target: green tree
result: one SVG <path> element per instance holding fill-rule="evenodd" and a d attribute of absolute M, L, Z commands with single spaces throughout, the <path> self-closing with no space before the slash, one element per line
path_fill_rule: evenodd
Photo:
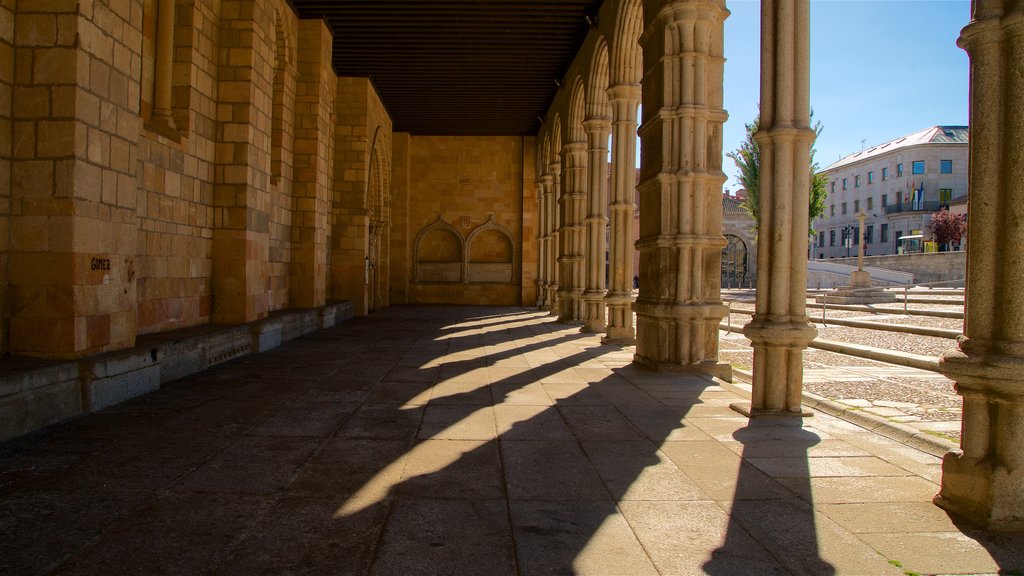
<path fill-rule="evenodd" d="M 760 118 L 758 114 L 751 123 L 745 125 L 746 131 L 746 139 L 737 150 L 728 153 L 727 157 L 733 160 L 740 173 L 738 179 L 746 190 L 747 198 L 741 205 L 755 221 L 754 230 L 758 228 L 760 212 L 759 195 L 760 171 L 760 151 L 754 135 L 759 129 Z M 825 205 L 827 178 L 826 174 L 817 174 L 819 167 L 814 158 L 816 150 L 813 144 L 810 150 L 810 179 L 811 185 L 808 210 L 809 218 L 808 235 L 815 233 L 809 224 L 824 212 Z M 816 138 L 823 132 L 823 124 L 819 121 L 814 124 L 813 117 L 814 113 L 812 108 L 810 116 Z"/>

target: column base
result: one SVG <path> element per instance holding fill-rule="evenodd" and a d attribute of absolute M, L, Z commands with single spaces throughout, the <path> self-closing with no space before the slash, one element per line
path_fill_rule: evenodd
<path fill-rule="evenodd" d="M 601 340 L 602 344 L 608 344 L 624 346 L 630 346 L 636 344 L 635 332 L 633 328 L 611 327 L 607 327 L 606 335 Z"/>
<path fill-rule="evenodd" d="M 1024 469 L 1010 470 L 986 460 L 971 459 L 958 452 L 950 452 L 944 457 L 942 465 L 942 486 L 940 492 L 933 500 L 935 504 L 952 514 L 986 530 L 1005 532 L 1024 532 L 1024 517 L 1020 513 L 1024 508 Z"/>
<path fill-rule="evenodd" d="M 656 360 L 635 353 L 633 363 L 645 369 L 665 373 L 705 375 L 723 380 L 727 382 L 732 382 L 732 368 L 731 364 L 712 361 L 690 364 L 681 364 Z"/>
<path fill-rule="evenodd" d="M 763 418 L 767 417 L 774 418 L 801 418 L 814 416 L 813 412 L 806 410 L 801 406 L 799 411 L 781 410 L 755 409 L 748 401 L 743 403 L 733 403 L 729 405 L 731 409 L 749 418 Z"/>
<path fill-rule="evenodd" d="M 588 320 L 584 322 L 581 328 L 581 332 L 586 333 L 601 333 L 605 332 L 606 324 L 603 319 L 596 319 L 592 320 Z"/>

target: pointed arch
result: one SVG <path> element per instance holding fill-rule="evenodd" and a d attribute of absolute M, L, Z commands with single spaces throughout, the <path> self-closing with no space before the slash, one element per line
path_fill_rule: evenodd
<path fill-rule="evenodd" d="M 584 142 L 586 138 L 583 122 L 585 118 L 586 90 L 582 78 L 576 76 L 572 82 L 566 128 L 567 144 L 571 143 Z"/>
<path fill-rule="evenodd" d="M 559 163 L 561 158 L 562 138 L 560 114 L 556 113 L 553 118 L 552 125 L 552 133 L 550 141 L 549 164 Z"/>
<path fill-rule="evenodd" d="M 456 228 L 439 215 L 436 221 L 422 229 L 415 239 L 413 251 L 413 275 L 412 282 L 417 283 L 423 282 L 462 283 L 465 274 L 464 267 L 465 241 Z"/>
<path fill-rule="evenodd" d="M 470 283 L 509 283 L 514 282 L 516 275 L 515 265 L 516 261 L 516 249 L 514 237 L 511 230 L 497 222 L 492 213 L 486 222 L 473 229 L 466 239 L 466 281 Z"/>
<path fill-rule="evenodd" d="M 551 134 L 546 130 L 543 136 L 542 143 L 537 155 L 538 161 L 537 175 L 539 177 L 547 173 L 550 159 Z"/>
<path fill-rule="evenodd" d="M 390 150 L 386 142 L 387 138 L 383 127 L 378 127 L 374 134 L 369 161 L 365 206 L 370 222 L 390 223 Z"/>
<path fill-rule="evenodd" d="M 368 224 L 367 237 L 367 255 L 370 272 L 370 283 L 367 303 L 370 311 L 387 307 L 390 282 L 390 226 L 391 222 L 390 201 L 391 158 L 388 143 L 388 135 L 383 127 L 378 127 L 374 134 L 369 160 L 365 206 Z"/>
<path fill-rule="evenodd" d="M 607 92 L 609 85 L 609 54 L 608 45 L 604 38 L 600 36 L 595 47 L 587 83 L 586 106 L 586 119 L 603 118 L 611 119 L 612 111 Z"/>
<path fill-rule="evenodd" d="M 641 0 L 621 0 L 616 15 L 614 25 L 614 35 L 611 40 L 610 85 L 627 84 L 638 84 L 642 81 L 643 71 L 642 50 L 639 43 L 643 28 L 643 13 Z"/>

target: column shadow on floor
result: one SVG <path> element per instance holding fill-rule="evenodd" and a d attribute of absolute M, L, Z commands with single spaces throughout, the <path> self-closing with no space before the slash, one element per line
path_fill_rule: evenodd
<path fill-rule="evenodd" d="M 835 568 L 820 555 L 813 502 L 805 502 L 791 495 L 780 494 L 765 490 L 765 475 L 751 463 L 759 458 L 785 458 L 789 476 L 807 483 L 797 488 L 797 492 L 811 495 L 808 450 L 820 442 L 820 436 L 802 428 L 801 418 L 752 418 L 745 427 L 733 433 L 733 438 L 742 444 L 742 457 L 730 514 L 732 519 L 722 545 L 713 552 L 711 559 L 702 566 L 711 576 L 724 576 L 738 574 L 771 574 L 790 573 L 796 575 L 830 576 L 836 574 Z M 773 567 L 739 566 L 734 562 L 737 555 L 748 548 L 751 534 L 758 539 L 788 572 L 781 572 Z M 779 442 L 785 442 L 784 450 L 780 452 Z"/>

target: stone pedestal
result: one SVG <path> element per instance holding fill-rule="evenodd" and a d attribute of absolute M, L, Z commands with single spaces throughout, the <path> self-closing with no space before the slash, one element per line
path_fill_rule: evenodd
<path fill-rule="evenodd" d="M 1016 256 L 1017 247 L 1024 245 L 1021 207 L 1024 203 L 1024 181 L 1012 175 L 1024 161 L 1024 151 L 1019 144 L 1024 137 L 1024 78 L 1020 71 L 1020 62 L 1024 61 L 1024 4 L 992 0 L 972 1 L 972 21 L 964 30 L 958 44 L 970 55 L 971 101 L 969 204 L 972 234 L 968 249 L 965 312 L 965 335 L 959 339 L 959 348 L 942 356 L 939 369 L 956 383 L 956 390 L 964 399 L 960 453 L 950 453 L 944 457 L 942 487 L 934 502 L 952 513 L 989 530 L 1024 531 L 1024 291 L 1024 260 Z"/>
<path fill-rule="evenodd" d="M 1024 359 L 1018 357 L 972 356 L 962 351 L 945 354 L 940 363 L 941 370 L 956 382 L 956 390 L 964 399 L 961 451 L 947 454 L 943 460 L 942 488 L 933 502 L 954 514 L 988 529 L 1000 531 L 1024 531 L 1024 375 Z"/>
<path fill-rule="evenodd" d="M 886 291 L 880 287 L 872 287 L 870 272 L 859 270 L 851 273 L 851 285 L 843 286 L 829 293 L 814 298 L 817 303 L 836 304 L 868 304 L 896 302 L 896 295 Z"/>

